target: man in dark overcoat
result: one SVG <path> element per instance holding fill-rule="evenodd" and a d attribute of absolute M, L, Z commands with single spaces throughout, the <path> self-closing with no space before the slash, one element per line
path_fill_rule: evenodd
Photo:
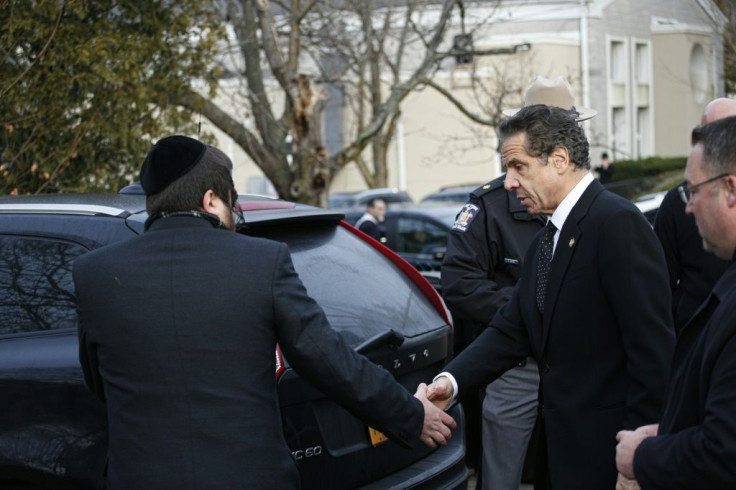
<path fill-rule="evenodd" d="M 693 216 L 685 213 L 686 204 L 682 201 L 677 186 L 667 192 L 659 208 L 654 225 L 654 230 L 663 246 L 668 267 L 673 299 L 673 313 L 675 329 L 678 333 L 707 297 L 715 284 L 728 267 L 730 261 L 720 259 L 704 249 Z M 736 115 L 736 99 L 716 98 L 706 106 L 701 119 L 701 125 L 705 125 L 716 120 Z"/>
<path fill-rule="evenodd" d="M 360 219 L 355 223 L 355 227 L 367 235 L 384 244 L 387 242 L 386 233 L 384 222 L 386 210 L 386 202 L 380 198 L 371 198 L 367 203 L 366 211 Z"/>
<path fill-rule="evenodd" d="M 515 191 L 504 189 L 505 173 L 472 192 L 468 201 L 459 214 L 449 236 L 441 277 L 443 297 L 455 320 L 455 345 L 464 348 L 483 331 L 500 307 L 510 299 L 513 289 L 521 274 L 525 254 L 534 237 L 548 220 L 542 215 L 531 215 L 518 199 Z M 511 369 L 486 387 L 482 404 L 482 468 L 477 487 L 489 490 L 517 490 L 526 468 L 525 459 L 528 450 L 534 451 L 536 440 L 532 441 L 532 449 L 528 449 L 537 418 L 537 404 L 539 381 L 538 366 L 530 356 L 519 367 Z M 562 76 L 552 80 L 538 75 L 525 91 L 524 106 L 541 104 L 575 110 L 577 123 L 587 120 L 598 114 L 594 109 L 576 106 L 572 87 Z M 465 425 L 468 443 L 468 456 L 471 452 L 474 392 L 464 391 L 461 401 L 466 414 Z M 506 116 L 513 116 L 520 108 L 503 110 Z"/>
<path fill-rule="evenodd" d="M 237 194 L 232 181 L 232 163 L 220 150 L 183 136 L 170 136 L 154 144 L 143 165 L 140 178 L 150 216 L 143 235 L 85 254 L 75 262 L 73 272 L 79 307 L 80 360 L 88 386 L 107 404 L 109 436 L 107 489 L 299 488 L 299 472 L 284 438 L 276 388 L 276 343 L 297 372 L 361 419 L 403 446 L 444 444 L 455 421 L 423 398 L 423 385 L 414 398 L 387 372 L 356 353 L 329 325 L 321 308 L 309 297 L 292 264 L 286 245 L 233 233 Z"/>
<path fill-rule="evenodd" d="M 429 388 L 430 398 L 442 405 L 450 402 L 457 393 L 487 384 L 531 354 L 537 360 L 540 374 L 540 411 L 542 442 L 537 464 L 547 471 L 543 481 L 534 482 L 555 489 L 613 489 L 616 483 L 615 436 L 621 428 L 634 428 L 657 420 L 674 343 L 667 275 L 662 248 L 647 221 L 632 203 L 604 189 L 591 175 L 588 143 L 572 112 L 556 107 L 536 105 L 526 107 L 499 125 L 503 162 L 507 166 L 506 189 L 513 189 L 530 213 L 551 216 L 528 249 L 521 278 L 509 302 L 500 309 L 487 328 L 469 347 L 448 365 Z"/>
<path fill-rule="evenodd" d="M 693 147 L 687 162 L 684 184 L 679 189 L 688 213 L 694 216 L 703 247 L 721 259 L 730 261 L 730 265 L 694 316 L 685 325 L 678 337 L 664 408 L 659 424 L 618 433 L 617 464 L 620 472 L 629 478 L 636 479 L 642 489 L 736 489 L 736 358 L 736 216 L 736 117 L 729 117 L 695 129 L 692 136 Z"/>

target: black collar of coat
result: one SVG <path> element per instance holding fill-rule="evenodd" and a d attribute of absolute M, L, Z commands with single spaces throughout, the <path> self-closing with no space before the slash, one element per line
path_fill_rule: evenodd
<path fill-rule="evenodd" d="M 144 231 L 155 230 L 155 229 L 177 227 L 185 227 L 197 224 L 208 224 L 214 228 L 223 229 L 228 229 L 218 217 L 213 214 L 194 210 L 192 211 L 165 213 L 158 213 L 149 217 L 144 226 Z"/>

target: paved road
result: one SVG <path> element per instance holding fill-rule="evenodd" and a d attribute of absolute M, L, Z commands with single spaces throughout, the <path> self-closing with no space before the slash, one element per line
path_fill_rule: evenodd
<path fill-rule="evenodd" d="M 469 490 L 475 490 L 476 486 L 476 479 L 474 475 L 469 478 L 467 488 Z M 520 490 L 533 490 L 533 485 L 531 484 L 524 484 L 520 485 Z"/>

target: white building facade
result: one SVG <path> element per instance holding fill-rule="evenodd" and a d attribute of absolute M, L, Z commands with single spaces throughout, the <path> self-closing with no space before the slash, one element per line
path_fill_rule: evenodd
<path fill-rule="evenodd" d="M 595 166 L 602 152 L 607 152 L 613 161 L 658 156 L 683 156 L 689 152 L 689 136 L 709 100 L 724 95 L 722 35 L 726 19 L 711 0 L 596 0 L 544 1 L 504 0 L 465 3 L 465 32 L 472 34 L 474 50 L 485 50 L 529 43 L 530 49 L 513 54 L 475 57 L 471 63 L 459 63 L 449 57 L 433 80 L 471 110 L 482 114 L 476 98 L 478 85 L 487 88 L 489 94 L 497 94 L 500 86 L 515 87 L 515 93 L 505 98 L 510 108 L 521 104 L 520 94 L 536 75 L 568 78 L 576 93 L 576 103 L 596 109 L 599 114 L 585 125 L 591 144 L 591 159 Z M 473 124 L 447 98 L 429 87 L 409 95 L 402 104 L 402 115 L 389 156 L 389 184 L 407 191 L 417 200 L 443 186 L 485 182 L 500 174 L 494 128 Z M 236 184 L 245 190 L 265 188 L 256 166 L 249 162 L 240 162 L 244 154 L 236 154 Z M 332 182 L 331 191 L 355 191 L 367 188 L 356 169 L 349 165 Z M 339 116 L 347 127 L 350 116 L 340 112 L 340 104 L 334 104 L 332 117 Z M 446 35 L 447 50 L 460 30 Z M 474 91 L 472 80 L 479 82 Z"/>

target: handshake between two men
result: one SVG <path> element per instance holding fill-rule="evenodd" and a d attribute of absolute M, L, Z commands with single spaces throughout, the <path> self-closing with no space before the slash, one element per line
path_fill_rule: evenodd
<path fill-rule="evenodd" d="M 421 441 L 432 449 L 439 445 L 444 446 L 451 437 L 451 429 L 455 429 L 457 425 L 453 418 L 443 411 L 449 406 L 452 399 L 453 389 L 447 377 L 441 377 L 436 381 L 428 386 L 422 382 L 418 387 L 414 396 L 422 403 L 425 413 L 424 424 L 421 436 Z"/>

